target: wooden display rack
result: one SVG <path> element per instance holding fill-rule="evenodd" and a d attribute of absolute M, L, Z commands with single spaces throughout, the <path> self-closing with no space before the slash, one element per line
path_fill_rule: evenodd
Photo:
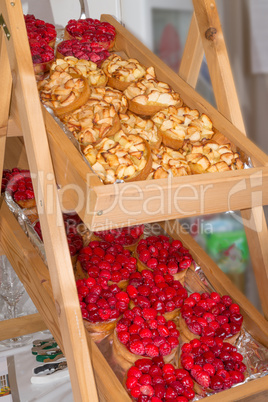
<path fill-rule="evenodd" d="M 111 212 L 111 204 L 126 196 L 125 210 L 131 213 L 137 211 L 137 204 L 142 209 L 142 201 L 158 196 L 151 183 L 139 182 L 135 188 L 121 184 L 118 192 L 118 186 L 109 185 L 104 186 L 92 172 L 54 120 L 40 105 L 20 0 L 0 0 L 0 44 L 0 81 L 1 93 L 0 124 L 0 170 L 1 174 L 5 157 L 5 167 L 29 167 L 34 176 L 33 183 L 45 246 L 48 268 L 2 199 L 0 206 L 0 239 L 1 251 L 7 256 L 37 308 L 40 314 L 0 322 L 0 340 L 49 328 L 66 355 L 75 401 L 125 401 L 130 400 L 124 388 L 90 336 L 84 329 L 63 222 L 59 217 L 61 208 L 56 183 L 62 188 L 70 183 L 75 183 L 89 199 L 78 212 L 82 219 L 92 228 L 106 228 L 108 220 L 113 226 L 130 224 L 127 213 L 121 211 L 116 205 Z M 104 15 L 102 19 L 113 24 L 117 29 L 116 49 L 136 58 L 145 65 L 154 65 L 159 79 L 167 82 L 180 93 L 186 104 L 210 116 L 216 128 L 243 152 L 251 157 L 255 167 L 241 171 L 176 178 L 171 183 L 160 179 L 157 184 L 171 201 L 176 195 L 177 188 L 181 189 L 181 210 L 189 212 L 189 189 L 197 194 L 197 201 L 190 202 L 190 207 L 195 215 L 241 209 L 242 218 L 247 219 L 251 216 L 250 227 L 245 227 L 264 314 L 268 317 L 268 270 L 267 229 L 262 207 L 268 200 L 268 157 L 245 137 L 243 122 L 214 0 L 193 0 L 194 12 L 187 42 L 179 73 L 181 79 L 110 16 Z M 160 215 L 152 216 L 143 212 L 135 218 L 135 223 L 170 220 L 166 230 L 185 244 L 215 289 L 221 294 L 229 294 L 241 307 L 246 330 L 258 341 L 268 348 L 268 323 L 197 244 L 190 235 L 183 234 L 174 219 L 184 216 L 173 206 L 166 205 Z M 268 377 L 264 377 L 220 393 L 220 401 L 249 400 L 263 401 L 267 399 Z M 206 55 L 219 113 L 193 90 L 197 80 L 204 50 Z M 72 193 L 62 199 L 64 207 L 77 210 L 77 194 Z M 214 192 L 207 192 L 205 205 L 199 205 L 204 186 L 211 186 Z M 262 200 L 253 204 L 251 187 L 256 191 L 262 191 Z M 246 188 L 238 194 L 233 191 L 242 182 Z M 219 400 L 219 394 L 204 398 L 212 402 Z M 139 193 L 144 197 L 138 199 Z"/>

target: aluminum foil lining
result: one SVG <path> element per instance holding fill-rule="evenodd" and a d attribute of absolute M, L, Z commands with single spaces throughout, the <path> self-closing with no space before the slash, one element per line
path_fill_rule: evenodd
<path fill-rule="evenodd" d="M 43 260 L 46 265 L 47 265 L 46 255 L 44 245 L 37 233 L 34 229 L 34 224 L 38 219 L 38 215 L 36 207 L 28 209 L 22 209 L 13 199 L 11 195 L 8 191 L 5 191 L 5 200 L 11 212 L 13 213 L 24 232 L 29 238 Z"/>

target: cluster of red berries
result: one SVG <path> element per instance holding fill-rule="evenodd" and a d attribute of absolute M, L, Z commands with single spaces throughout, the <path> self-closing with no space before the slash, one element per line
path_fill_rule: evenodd
<path fill-rule="evenodd" d="M 90 277 L 84 279 L 80 279 L 76 281 L 77 290 L 81 308 L 82 317 L 92 323 L 97 323 L 105 321 L 118 319 L 121 314 L 128 309 L 129 302 L 129 298 L 126 292 L 122 291 L 116 284 L 111 285 L 104 288 L 100 285 L 98 279 Z"/>
<path fill-rule="evenodd" d="M 57 34 L 54 24 L 47 23 L 40 19 L 36 19 L 34 15 L 26 14 L 24 17 L 30 48 L 36 79 L 39 80 L 43 78 L 44 74 L 49 71 L 50 67 L 54 60 L 54 48 Z"/>
<path fill-rule="evenodd" d="M 100 66 L 105 59 L 109 57 L 110 53 L 104 47 L 97 43 L 90 43 L 85 37 L 80 40 L 76 39 L 65 40 L 59 43 L 57 47 L 57 52 L 63 57 L 72 56 L 78 59 L 88 60 L 93 62 Z"/>
<path fill-rule="evenodd" d="M 205 293 L 194 293 L 184 300 L 184 304 L 181 310 L 181 316 L 185 321 L 189 330 L 194 334 L 198 336 L 214 336 L 222 338 L 222 339 L 227 338 L 238 333 L 241 329 L 243 318 L 238 305 L 232 301 L 231 297 L 227 295 L 220 296 L 217 292 L 208 293 L 204 292 Z"/>
<path fill-rule="evenodd" d="M 178 280 L 174 280 L 173 276 L 169 274 L 163 274 L 159 271 L 153 272 L 145 269 L 140 272 L 136 272 L 130 275 L 129 284 L 126 289 L 131 300 L 137 306 L 144 308 L 152 307 L 158 314 L 163 314 L 174 311 L 176 309 L 180 308 L 183 304 L 184 299 L 187 298 L 188 294 L 186 290 Z"/>
<path fill-rule="evenodd" d="M 50 46 L 43 40 L 30 39 L 29 41 L 33 64 L 39 64 L 53 61 L 54 59 L 54 51 L 52 47 Z"/>
<path fill-rule="evenodd" d="M 106 22 L 101 22 L 97 19 L 87 18 L 85 19 L 81 19 L 75 20 L 73 19 L 69 20 L 66 26 L 66 30 L 71 37 L 80 39 L 84 38 L 90 43 L 96 43 L 100 45 L 105 49 L 109 49 L 113 46 L 115 38 L 116 32 L 114 27 L 110 24 Z"/>
<path fill-rule="evenodd" d="M 155 270 L 159 270 L 164 273 L 168 273 L 173 275 L 190 267 L 193 259 L 189 252 L 189 250 L 182 246 L 182 242 L 178 240 L 173 240 L 171 243 L 169 237 L 162 235 L 157 236 L 150 236 L 145 239 L 141 239 L 136 249 L 137 254 L 140 261 L 144 264 L 150 269 Z"/>
<path fill-rule="evenodd" d="M 94 232 L 94 235 L 103 240 L 107 242 L 112 243 L 119 244 L 123 246 L 130 246 L 136 243 L 143 234 L 144 232 L 144 225 L 135 225 L 137 226 L 123 227 L 125 228 L 107 230 L 96 232 Z"/>
<path fill-rule="evenodd" d="M 1 191 L 8 191 L 11 195 L 15 202 L 18 202 L 28 200 L 33 200 L 34 196 L 33 187 L 31 178 L 30 171 L 26 169 L 13 168 L 12 170 L 5 169 L 3 172 Z"/>
<path fill-rule="evenodd" d="M 158 315 L 155 309 L 151 308 L 145 308 L 135 307 L 131 310 L 128 310 L 124 313 L 122 318 L 118 322 L 116 326 L 116 333 L 119 340 L 129 351 L 135 355 L 150 357 L 170 355 L 173 349 L 179 345 L 179 331 L 177 330 L 175 322 L 171 320 L 167 321 L 164 316 Z"/>
<path fill-rule="evenodd" d="M 132 255 L 130 251 L 125 249 L 121 245 L 108 243 L 109 242 L 95 240 L 90 242 L 87 246 L 81 249 L 78 258 L 83 270 L 87 273 L 89 277 L 96 278 L 101 282 L 103 286 L 107 285 L 108 281 L 118 283 L 124 280 L 128 280 L 132 272 L 136 272 L 136 260 Z"/>
<path fill-rule="evenodd" d="M 39 19 L 36 19 L 34 15 L 26 14 L 28 15 L 24 15 L 24 19 L 25 21 L 28 39 L 31 40 L 33 39 L 39 41 L 44 41 L 48 44 L 53 47 L 57 36 L 56 30 L 54 25 Z"/>
<path fill-rule="evenodd" d="M 217 391 L 228 389 L 233 385 L 244 381 L 244 373 L 246 370 L 246 365 L 242 362 L 243 357 L 237 350 L 236 346 L 230 344 L 217 337 L 201 337 L 200 340 L 196 339 L 192 340 L 188 343 L 184 343 L 181 348 L 181 356 L 180 358 L 182 367 L 189 372 L 194 380 L 204 389 L 210 389 Z"/>
<path fill-rule="evenodd" d="M 126 386 L 131 396 L 139 402 L 147 401 L 154 402 L 172 401 L 181 402 L 187 402 L 195 397 L 194 384 L 188 372 L 181 368 L 176 368 L 170 363 L 165 363 L 162 356 L 154 357 L 151 360 L 142 358 L 137 360 L 133 366 L 127 371 Z"/>

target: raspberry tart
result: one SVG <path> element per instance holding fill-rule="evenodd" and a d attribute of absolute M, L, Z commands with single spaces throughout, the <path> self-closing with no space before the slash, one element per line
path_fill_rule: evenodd
<path fill-rule="evenodd" d="M 135 82 L 145 76 L 146 72 L 146 68 L 139 63 L 137 59 L 122 59 L 121 55 L 112 54 L 102 63 L 102 68 L 108 79 L 108 85 L 113 88 L 123 91 L 131 84 L 129 83 Z"/>
<path fill-rule="evenodd" d="M 141 272 L 136 272 L 130 275 L 129 280 L 129 284 L 126 289 L 131 301 L 130 302 L 130 308 L 137 306 L 142 309 L 147 308 L 154 310 L 157 314 L 161 314 L 168 320 L 174 319 L 178 316 L 180 309 L 183 304 L 184 299 L 186 299 L 188 295 L 186 290 L 179 281 L 175 280 L 172 275 L 167 274 L 163 274 L 159 271 L 153 272 L 145 269 Z"/>
<path fill-rule="evenodd" d="M 179 332 L 174 321 L 167 321 L 163 316 L 157 315 L 157 313 L 154 309 L 148 308 L 142 309 L 136 306 L 134 309 L 126 311 L 117 323 L 114 332 L 114 336 L 113 343 L 116 351 L 126 360 L 132 363 L 142 357 L 149 359 L 158 356 L 162 356 L 165 362 L 170 362 L 175 356 L 178 349 L 179 341 Z"/>
<path fill-rule="evenodd" d="M 52 64 L 50 69 L 51 73 L 55 71 L 66 72 L 76 78 L 83 76 L 88 79 L 89 86 L 94 87 L 105 86 L 107 82 L 107 78 L 103 71 L 99 68 L 98 68 L 97 64 L 91 61 L 85 60 L 80 60 L 72 56 L 68 56 L 63 58 L 57 58 Z"/>
<path fill-rule="evenodd" d="M 136 272 L 136 259 L 132 256 L 130 251 L 123 248 L 123 246 L 118 244 L 111 244 L 105 241 L 93 240 L 95 241 L 90 241 L 88 245 L 81 249 L 78 256 L 78 260 L 76 268 L 77 273 L 84 272 L 84 276 L 87 275 L 96 279 L 101 283 L 103 281 L 109 285 L 116 284 L 122 289 L 126 287 L 131 273 Z"/>
<path fill-rule="evenodd" d="M 82 40 L 74 39 L 66 40 L 59 43 L 56 50 L 56 58 L 64 58 L 68 56 L 72 56 L 78 59 L 94 62 L 99 68 L 105 59 L 110 55 L 109 51 L 104 48 L 104 47 L 100 45 L 93 47 L 91 43 L 89 43 L 87 39 L 80 39 Z"/>
<path fill-rule="evenodd" d="M 143 235 L 144 229 L 144 225 L 136 225 L 134 226 L 126 227 L 117 229 L 113 229 L 109 230 L 94 232 L 94 237 L 98 240 L 102 240 L 112 244 L 118 244 L 122 246 L 126 249 L 133 250 L 136 244 L 141 238 Z"/>
<path fill-rule="evenodd" d="M 123 313 L 128 308 L 129 298 L 126 292 L 122 291 L 117 285 L 108 286 L 108 284 L 104 285 L 104 281 L 101 285 L 97 279 L 90 277 L 83 279 L 78 279 L 76 283 L 81 309 L 82 315 L 86 329 L 90 332 L 94 333 L 111 332 L 115 327 L 118 320 Z"/>
<path fill-rule="evenodd" d="M 232 301 L 231 297 L 227 295 L 220 296 L 217 292 L 205 293 L 199 293 L 195 292 L 185 299 L 181 311 L 181 315 L 179 322 L 182 338 L 188 341 L 194 339 L 198 339 L 202 336 L 214 336 L 228 340 L 229 343 L 234 343 L 240 334 L 241 328 L 243 321 L 243 317 L 240 311 L 240 307 Z"/>
<path fill-rule="evenodd" d="M 94 146 L 89 144 L 83 151 L 86 158 L 90 164 L 93 170 L 105 184 L 112 184 L 117 181 L 137 181 L 145 179 L 148 175 L 151 169 L 151 150 L 147 141 L 136 135 L 127 135 L 121 130 L 114 135 L 104 138 Z"/>
<path fill-rule="evenodd" d="M 114 106 L 102 100 L 89 99 L 84 105 L 72 112 L 64 115 L 61 120 L 73 134 L 80 144 L 84 147 L 90 144 L 96 143 L 105 137 L 114 136 L 121 128 L 119 117 L 115 110 Z"/>
<path fill-rule="evenodd" d="M 131 134 L 138 135 L 146 140 L 149 144 L 152 149 L 156 149 L 158 150 L 162 140 L 162 138 L 157 127 L 154 123 L 150 118 L 145 119 L 129 111 L 124 114 L 122 113 L 119 115 L 122 129 L 126 134 Z"/>
<path fill-rule="evenodd" d="M 181 367 L 189 372 L 195 383 L 194 388 L 198 394 L 204 396 L 208 393 L 214 393 L 231 388 L 234 384 L 242 383 L 245 379 L 246 366 L 243 362 L 243 357 L 237 350 L 236 346 L 232 345 L 228 342 L 223 342 L 222 338 L 214 337 L 209 337 L 205 336 L 200 338 L 200 340 L 195 339 L 182 345 L 181 349 L 180 362 Z"/>
<path fill-rule="evenodd" d="M 162 145 L 157 149 L 152 149 L 151 156 L 152 154 L 152 168 L 150 173 L 147 178 L 148 180 L 153 179 L 160 179 L 170 177 L 168 176 L 175 177 L 191 175 L 192 173 L 185 156 L 180 149 L 177 151 L 172 148 L 167 147 Z"/>
<path fill-rule="evenodd" d="M 124 383 L 127 390 L 131 397 L 135 401 L 146 401 L 157 402 L 166 401 L 187 402 L 191 400 L 196 396 L 193 388 L 194 384 L 192 379 L 186 370 L 179 368 L 175 368 L 172 364 L 164 362 L 163 358 L 159 356 L 160 357 L 154 357 L 150 360 L 142 358 L 137 360 L 134 365 L 129 368 L 126 374 Z"/>
<path fill-rule="evenodd" d="M 46 22 L 42 20 L 38 19 L 33 15 L 29 14 L 25 15 L 24 14 L 24 18 L 26 26 L 27 35 L 29 40 L 44 41 L 51 47 L 54 48 L 54 47 L 56 40 L 57 33 L 54 25 Z"/>
<path fill-rule="evenodd" d="M 78 78 L 74 78 L 69 74 L 65 72 L 60 72 L 56 71 L 51 74 L 49 78 L 43 80 L 38 83 L 38 87 L 40 94 L 41 101 L 47 106 L 51 108 L 57 116 L 61 116 L 67 113 L 71 112 L 80 107 L 87 101 L 90 95 L 90 90 L 87 79 L 83 77 Z"/>
<path fill-rule="evenodd" d="M 134 254 L 137 259 L 138 267 L 139 270 L 147 269 L 160 271 L 163 273 L 167 273 L 174 276 L 175 279 L 180 281 L 183 283 L 187 270 L 191 266 L 193 259 L 189 252 L 189 250 L 184 247 L 181 241 L 172 239 L 163 235 L 157 236 L 150 236 L 139 241 L 135 249 Z"/>
<path fill-rule="evenodd" d="M 26 169 L 13 168 L 12 171 L 8 170 L 4 171 L 3 179 L 2 183 L 5 185 L 5 189 L 11 196 L 14 201 L 23 209 L 28 209 L 32 208 L 36 206 L 36 202 L 34 194 L 33 188 L 30 171 Z"/>
<path fill-rule="evenodd" d="M 214 132 L 212 128 L 212 123 L 208 116 L 204 114 L 199 115 L 199 112 L 195 109 L 191 109 L 187 107 L 180 107 L 178 108 L 171 106 L 166 109 L 162 110 L 152 117 L 152 119 L 159 129 L 162 137 L 163 144 L 168 147 L 172 148 L 176 150 L 183 146 L 184 140 L 188 139 L 192 142 L 200 141 L 204 138 L 209 139 L 213 136 Z"/>
<path fill-rule="evenodd" d="M 101 22 L 97 19 L 87 18 L 85 19 L 79 19 L 77 20 L 73 19 L 69 20 L 65 28 L 64 37 L 66 39 L 84 39 L 88 42 L 91 43 L 92 47 L 96 47 L 101 46 L 105 49 L 110 49 L 114 46 L 116 34 L 115 28 L 110 24 L 106 22 Z"/>
<path fill-rule="evenodd" d="M 182 105 L 182 101 L 179 94 L 174 91 L 168 84 L 157 80 L 155 76 L 154 67 L 148 67 L 146 76 L 136 82 L 130 84 L 124 92 L 124 93 L 128 100 L 129 110 L 139 115 L 151 116 L 163 109 L 167 108 L 169 106 L 174 106 L 178 107 Z"/>
<path fill-rule="evenodd" d="M 55 58 L 54 55 L 54 51 L 52 47 L 50 46 L 43 40 L 30 39 L 29 41 L 30 49 L 32 57 L 33 64 L 35 75 L 37 81 L 44 79 L 45 75 L 48 74 L 53 63 Z"/>

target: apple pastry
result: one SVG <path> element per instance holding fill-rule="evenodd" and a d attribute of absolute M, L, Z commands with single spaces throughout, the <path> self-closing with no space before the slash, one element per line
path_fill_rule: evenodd
<path fill-rule="evenodd" d="M 145 76 L 146 72 L 146 68 L 139 63 L 138 60 L 132 58 L 125 60 L 119 55 L 115 54 L 111 54 L 102 64 L 102 68 L 108 79 L 108 85 L 116 89 L 123 91 L 131 84 L 129 83 L 135 82 Z"/>
<path fill-rule="evenodd" d="M 124 113 L 126 112 L 128 107 L 128 103 L 127 98 L 123 95 L 124 94 L 120 91 L 107 86 L 105 87 L 92 88 L 90 97 L 91 99 L 100 100 L 98 101 L 103 100 L 109 104 L 112 104 L 114 107 L 116 112 L 120 113 Z"/>
<path fill-rule="evenodd" d="M 207 140 L 203 140 L 192 144 L 190 142 L 186 142 L 182 149 L 183 149 L 183 153 L 193 174 L 220 172 L 243 169 L 244 165 L 237 152 L 232 151 L 230 144 L 225 144 L 219 145 L 216 141 L 212 140 Z"/>
<path fill-rule="evenodd" d="M 159 131 L 155 123 L 150 119 L 145 119 L 129 111 L 123 115 L 123 113 L 119 115 L 122 129 L 126 134 L 133 134 L 138 135 L 148 141 L 151 148 L 159 148 L 161 141 L 161 136 L 159 135 Z"/>
<path fill-rule="evenodd" d="M 57 58 L 50 68 L 51 73 L 55 71 L 64 72 L 68 73 L 74 77 L 77 78 L 81 76 L 87 78 L 89 85 L 93 87 L 105 86 L 107 82 L 107 77 L 103 71 L 103 70 L 97 67 L 97 64 L 91 61 L 80 59 L 72 56 L 68 56 L 64 58 Z"/>
<path fill-rule="evenodd" d="M 114 135 L 120 128 L 120 122 L 119 117 L 115 110 L 114 106 L 102 100 L 101 101 L 90 99 L 82 106 L 71 113 L 65 114 L 62 119 L 67 128 L 70 130 L 78 141 L 85 146 L 96 142 L 106 136 Z"/>
<path fill-rule="evenodd" d="M 190 175 L 191 173 L 190 167 L 189 167 L 185 156 L 179 151 L 175 151 L 174 149 L 162 145 L 159 149 L 151 149 L 152 161 L 152 168 L 150 173 L 146 179 L 157 179 L 166 178 L 170 175 L 174 177 Z"/>
<path fill-rule="evenodd" d="M 83 77 L 78 78 L 74 78 L 69 74 L 65 72 L 60 72 L 56 71 L 51 74 L 49 78 L 43 80 L 38 83 L 38 87 L 40 94 L 41 101 L 46 105 L 52 109 L 56 115 L 61 116 L 65 114 L 73 111 L 78 108 L 82 105 L 88 100 L 90 93 L 90 89 L 87 80 Z"/>
<path fill-rule="evenodd" d="M 170 106 L 174 106 L 178 107 L 182 105 L 182 101 L 179 94 L 172 89 L 168 84 L 157 80 L 155 74 L 154 67 L 149 67 L 146 74 L 144 78 L 141 79 L 136 82 L 130 84 L 124 92 L 125 96 L 127 97 L 129 110 L 139 115 L 149 116 L 153 115 L 162 109 L 164 109 Z"/>
<path fill-rule="evenodd" d="M 176 149 L 182 147 L 184 140 L 188 139 L 192 142 L 201 141 L 203 138 L 210 139 L 214 133 L 212 126 L 212 121 L 204 114 L 199 114 L 198 110 L 185 107 L 180 107 L 178 108 L 171 106 L 166 109 L 160 111 L 153 116 L 152 119 L 159 129 L 162 139 L 163 144 L 169 147 Z"/>
<path fill-rule="evenodd" d="M 110 184 L 114 183 L 118 180 L 129 181 L 143 180 L 147 177 L 151 169 L 151 151 L 148 143 L 142 137 L 133 134 L 127 135 L 121 130 L 113 136 L 104 138 L 94 146 L 89 144 L 83 151 L 86 158 L 90 164 L 93 170 L 105 184 Z"/>

